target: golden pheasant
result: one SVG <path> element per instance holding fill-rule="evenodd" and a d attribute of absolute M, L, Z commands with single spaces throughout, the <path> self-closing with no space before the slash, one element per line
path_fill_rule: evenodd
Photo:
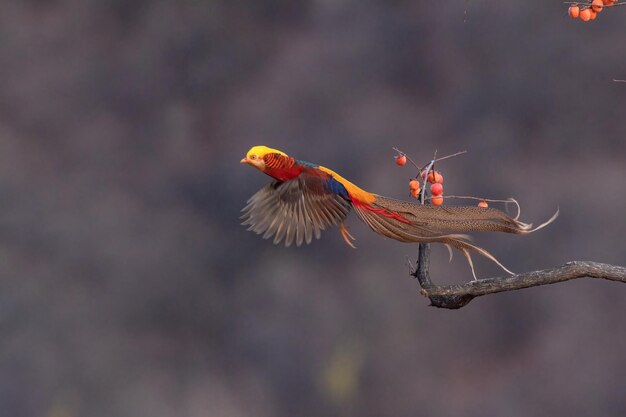
<path fill-rule="evenodd" d="M 553 221 L 558 214 L 558 210 L 550 220 L 532 230 L 532 225 L 521 222 L 496 209 L 472 206 L 451 206 L 447 207 L 417 204 L 385 197 L 365 191 L 326 167 L 296 159 L 278 150 L 262 146 L 253 146 L 240 162 L 256 168 L 275 180 L 252 196 L 243 210 L 244 225 L 249 225 L 248 229 L 262 235 L 266 240 L 274 236 L 273 243 L 277 244 L 284 240 L 286 247 L 295 242 L 298 247 L 304 242 L 310 243 L 313 237 L 320 239 L 321 231 L 330 226 L 340 226 L 343 239 L 354 248 L 350 240 L 355 240 L 348 232 L 343 223 L 351 209 L 376 233 L 402 242 L 419 243 L 438 242 L 462 251 L 474 272 L 470 251 L 478 253 L 488 258 L 510 273 L 497 259 L 484 249 L 470 243 L 468 235 L 456 233 L 478 231 L 526 234 L 539 229 Z"/>

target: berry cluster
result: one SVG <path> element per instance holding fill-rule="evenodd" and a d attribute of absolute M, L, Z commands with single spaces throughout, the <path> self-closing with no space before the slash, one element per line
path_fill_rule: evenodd
<path fill-rule="evenodd" d="M 570 6 L 568 10 L 569 16 L 573 19 L 579 19 L 585 22 L 596 19 L 598 13 L 602 11 L 605 7 L 609 7 L 614 6 L 617 2 L 617 0 L 594 0 L 590 3 L 585 3 L 579 4 L 575 3 Z"/>
<path fill-rule="evenodd" d="M 428 176 L 427 181 L 432 184 L 430 185 L 431 202 L 432 204 L 438 206 L 443 203 L 443 177 L 440 173 L 435 171 L 431 171 Z M 411 197 L 417 199 L 419 198 L 421 190 L 421 186 L 419 181 L 416 177 L 409 180 L 409 188 Z M 423 181 L 426 177 L 425 171 L 421 175 Z"/>
<path fill-rule="evenodd" d="M 442 205 L 444 200 L 443 195 L 443 185 L 444 179 L 440 172 L 432 170 L 427 175 L 426 171 L 422 171 L 421 178 L 431 184 L 430 189 L 431 199 L 431 203 L 436 206 Z"/>
<path fill-rule="evenodd" d="M 431 167 L 428 173 L 426 169 L 422 170 L 419 176 L 409 179 L 409 189 L 411 198 L 419 199 L 422 188 L 420 181 L 420 176 L 424 187 L 427 182 L 431 184 L 429 188 L 430 192 L 430 200 L 432 205 L 441 206 L 444 200 L 443 193 L 444 188 L 443 185 L 444 179 L 441 172 L 435 170 Z M 399 152 L 395 157 L 395 161 L 398 166 L 405 166 L 408 159 L 406 155 L 395 148 Z M 482 200 L 478 203 L 478 207 L 487 208 L 488 204 L 486 200 Z M 419 172 L 420 168 L 411 160 L 410 160 L 413 165 L 415 165 Z"/>
<path fill-rule="evenodd" d="M 431 204 L 438 206 L 443 205 L 443 177 L 440 172 L 431 169 L 427 176 L 426 170 L 421 172 L 421 178 L 425 185 L 426 181 L 431 184 L 430 188 L 431 200 Z M 409 180 L 410 197 L 418 199 L 421 191 L 421 185 L 418 176 Z M 400 153 L 395 156 L 395 161 L 398 166 L 404 166 L 407 162 L 407 157 L 405 153 Z"/>

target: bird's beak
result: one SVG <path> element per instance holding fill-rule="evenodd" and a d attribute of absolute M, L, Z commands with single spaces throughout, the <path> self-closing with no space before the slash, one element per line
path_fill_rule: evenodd
<path fill-rule="evenodd" d="M 241 159 L 240 163 L 245 164 L 246 164 L 250 161 L 246 158 L 248 157 L 243 157 L 245 158 Z"/>

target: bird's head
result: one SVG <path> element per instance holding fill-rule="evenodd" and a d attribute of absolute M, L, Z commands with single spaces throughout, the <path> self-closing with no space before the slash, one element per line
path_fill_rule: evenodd
<path fill-rule="evenodd" d="M 288 156 L 284 152 L 264 146 L 254 146 L 249 150 L 244 158 L 240 162 L 243 164 L 247 164 L 256 168 L 263 172 L 265 171 L 265 164 L 264 157 L 268 154 L 276 153 L 284 156 Z"/>

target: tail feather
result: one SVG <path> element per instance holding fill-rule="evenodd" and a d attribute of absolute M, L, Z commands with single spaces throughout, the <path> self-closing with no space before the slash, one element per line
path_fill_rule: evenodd
<path fill-rule="evenodd" d="M 491 207 L 485 208 L 474 206 L 437 206 L 425 205 L 378 196 L 375 204 L 390 211 L 399 213 L 412 223 L 427 225 L 430 230 L 440 233 L 455 231 L 467 232 L 474 231 L 499 232 L 522 234 L 532 232 L 532 225 L 520 221 L 511 217 L 499 210 Z"/>
<path fill-rule="evenodd" d="M 514 275 L 514 273 L 507 268 L 494 256 L 490 253 L 484 249 L 476 245 L 470 243 L 465 240 L 461 239 L 446 239 L 446 244 L 451 246 L 461 251 L 467 259 L 475 279 L 476 277 L 471 256 L 470 252 L 475 252 L 485 257 L 493 262 L 509 274 Z"/>
<path fill-rule="evenodd" d="M 430 206 L 392 199 L 376 195 L 376 201 L 368 205 L 354 204 L 355 211 L 364 222 L 377 233 L 402 242 L 423 243 L 441 243 L 461 251 L 466 257 L 475 277 L 472 259 L 469 253 L 474 252 L 491 260 L 506 272 L 513 274 L 489 252 L 484 249 L 469 242 L 469 236 L 455 232 L 473 232 L 477 231 L 500 232 L 519 234 L 527 234 L 543 228 L 555 220 L 558 215 L 558 211 L 547 221 L 533 229 L 532 225 L 520 221 L 495 208 L 485 208 L 469 206 L 460 206 L 442 207 Z"/>
<path fill-rule="evenodd" d="M 552 217 L 543 223 L 538 226 L 534 228 L 532 228 L 532 224 L 529 224 L 529 229 L 523 232 L 523 234 L 526 234 L 534 232 L 539 230 L 547 226 L 557 219 L 556 218 L 560 215 L 559 214 L 560 211 L 558 207 L 555 213 L 554 213 Z"/>

